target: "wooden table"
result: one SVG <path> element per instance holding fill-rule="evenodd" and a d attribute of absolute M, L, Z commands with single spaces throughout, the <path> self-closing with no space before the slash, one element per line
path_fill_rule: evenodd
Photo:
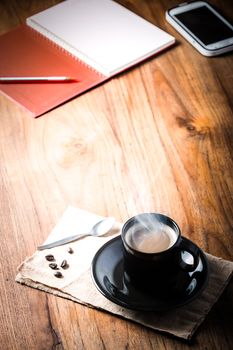
<path fill-rule="evenodd" d="M 180 226 L 185 236 L 191 239 L 207 252 L 231 260 L 233 259 L 232 204 L 233 184 L 232 180 L 233 70 L 233 54 L 212 58 L 206 58 L 193 49 L 164 19 L 165 10 L 177 4 L 176 0 L 128 0 L 120 0 L 122 4 L 174 35 L 178 41 L 176 46 L 147 61 L 37 119 L 33 119 L 22 109 L 5 97 L 0 96 L 0 194 L 0 224 L 1 240 L 0 339 L 1 349 L 112 349 L 190 349 L 189 344 L 110 315 L 15 283 L 16 267 L 43 242 L 69 204 L 103 215 L 115 216 L 121 222 L 139 212 L 152 211 L 161 212 L 174 218 Z M 233 349 L 233 306 L 232 281 L 209 314 L 192 342 L 192 349 Z M 58 0 L 24 1 L 13 0 L 0 2 L 0 32 L 4 33 L 20 23 L 24 22 L 26 17 L 55 4 Z M 232 1 L 211 1 L 233 20 Z"/>

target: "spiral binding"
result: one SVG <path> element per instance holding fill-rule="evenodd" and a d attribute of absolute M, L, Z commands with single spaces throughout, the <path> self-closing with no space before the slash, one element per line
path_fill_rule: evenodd
<path fill-rule="evenodd" d="M 53 34 L 47 30 L 36 27 L 36 29 L 33 25 L 33 22 L 31 21 L 29 26 L 27 23 L 27 26 L 33 34 L 37 35 L 41 38 L 42 38 L 49 43 L 57 48 L 68 56 L 70 56 L 91 71 L 95 72 L 97 74 L 101 77 L 106 77 L 106 76 L 93 67 L 88 64 L 84 61 L 79 58 L 68 50 L 61 46 L 55 41 L 59 41 L 63 43 L 65 43 L 60 39 L 58 38 Z M 44 34 L 45 31 L 47 35 Z M 69 45 L 65 45 L 68 47 L 69 47 Z"/>

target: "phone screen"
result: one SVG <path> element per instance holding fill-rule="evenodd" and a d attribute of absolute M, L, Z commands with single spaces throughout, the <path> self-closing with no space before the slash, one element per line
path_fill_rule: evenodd
<path fill-rule="evenodd" d="M 176 18 L 190 31 L 201 41 L 206 45 L 221 41 L 233 37 L 233 30 L 223 22 L 210 10 L 205 6 L 203 6 L 198 8 L 194 9 L 175 15 Z"/>

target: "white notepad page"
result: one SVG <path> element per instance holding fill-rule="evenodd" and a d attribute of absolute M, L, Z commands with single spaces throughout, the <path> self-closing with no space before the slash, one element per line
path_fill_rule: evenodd
<path fill-rule="evenodd" d="M 142 18 L 138 16 L 119 4 L 111 0 L 67 0 L 35 15 L 27 18 L 27 24 L 52 40 L 69 52 L 87 63 L 102 73 L 107 76 L 111 76 L 171 45 L 175 40 L 173 37 Z"/>

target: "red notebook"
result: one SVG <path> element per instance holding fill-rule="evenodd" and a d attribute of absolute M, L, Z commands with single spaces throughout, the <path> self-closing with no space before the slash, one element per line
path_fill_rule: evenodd
<path fill-rule="evenodd" d="M 0 83 L 0 90 L 11 99 L 25 108 L 35 117 L 39 116 L 70 99 L 108 79 L 112 76 L 156 53 L 174 43 L 174 38 L 160 29 L 136 15 L 120 5 L 110 0 L 68 0 L 27 19 L 27 24 L 22 25 L 0 37 L 0 76 L 67 76 L 77 79 L 77 81 L 63 82 L 36 82 Z"/>

